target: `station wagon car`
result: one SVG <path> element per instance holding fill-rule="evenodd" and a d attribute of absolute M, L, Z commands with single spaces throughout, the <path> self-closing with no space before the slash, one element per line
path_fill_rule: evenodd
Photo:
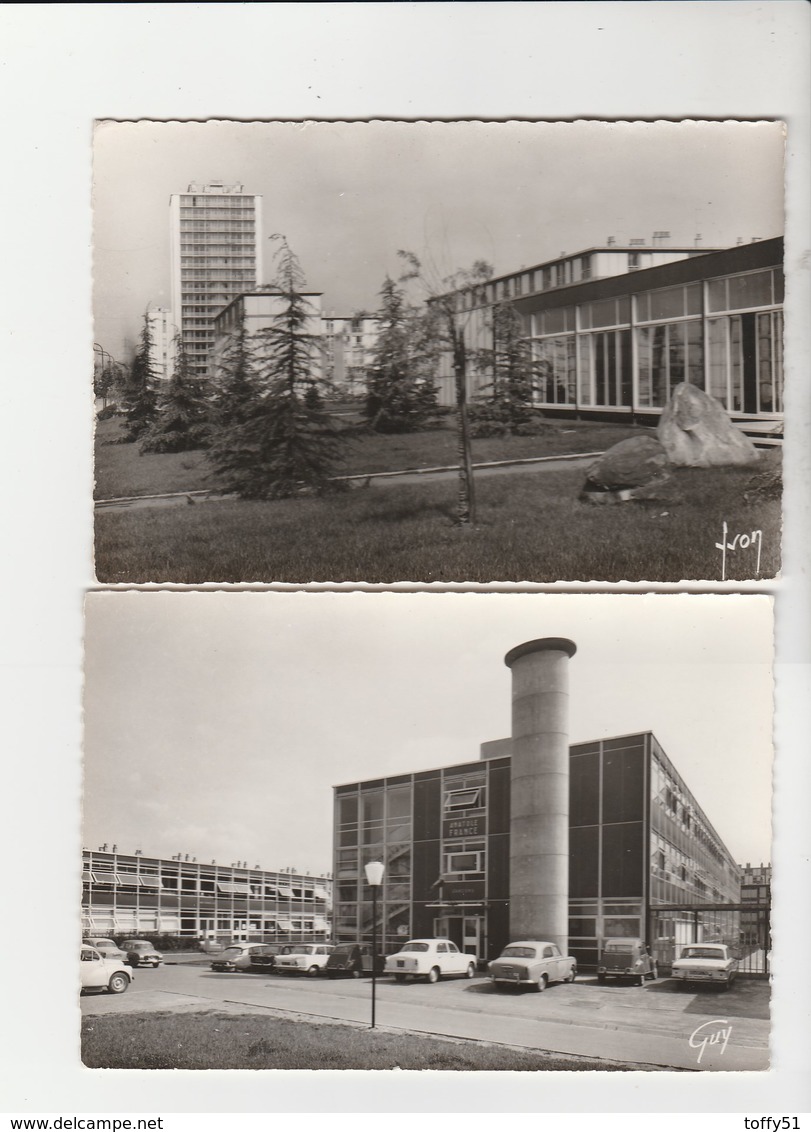
<path fill-rule="evenodd" d="M 712 984 L 721 986 L 727 989 L 735 981 L 739 964 L 727 945 L 716 943 L 704 943 L 684 947 L 679 958 L 672 965 L 672 976 L 682 985 L 692 983 Z"/>
<path fill-rule="evenodd" d="M 330 945 L 322 944 L 306 943 L 286 946 L 283 953 L 276 957 L 274 969 L 280 973 L 304 973 L 310 976 L 315 976 L 322 972 L 326 966 L 331 950 Z"/>
<path fill-rule="evenodd" d="M 476 970 L 475 956 L 460 952 L 455 943 L 449 939 L 432 938 L 407 941 L 398 952 L 386 958 L 385 973 L 394 975 L 396 981 L 402 982 L 409 978 L 424 978 L 431 983 L 435 983 L 442 977 L 457 976 L 473 978 Z"/>
<path fill-rule="evenodd" d="M 96 989 L 116 994 L 126 991 L 134 977 L 132 971 L 125 966 L 123 962 L 114 957 L 110 958 L 104 956 L 94 948 L 83 944 L 80 953 L 80 981 L 81 991 Z"/>
<path fill-rule="evenodd" d="M 531 985 L 542 991 L 552 982 L 573 982 L 577 974 L 577 963 L 573 956 L 563 956 L 556 944 L 545 941 L 518 941 L 507 946 L 498 958 L 488 963 L 488 974 L 494 986 L 510 986 Z"/>
<path fill-rule="evenodd" d="M 145 940 L 134 939 L 123 941 L 121 946 L 126 955 L 126 961 L 130 966 L 135 967 L 142 965 L 150 965 L 156 969 L 163 961 L 163 955 L 155 949 L 151 943 Z"/>
<path fill-rule="evenodd" d="M 647 945 L 642 939 L 621 937 L 606 940 L 597 970 L 598 983 L 604 983 L 608 978 L 629 979 L 639 986 L 643 986 L 643 980 L 655 980 L 658 976 L 657 964 L 651 955 Z"/>

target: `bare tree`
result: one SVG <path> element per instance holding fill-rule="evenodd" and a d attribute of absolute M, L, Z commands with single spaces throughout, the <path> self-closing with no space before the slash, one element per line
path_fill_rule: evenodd
<path fill-rule="evenodd" d="M 407 266 L 400 282 L 416 281 L 423 287 L 440 348 L 450 352 L 453 370 L 457 427 L 457 448 L 459 464 L 459 491 L 457 516 L 459 524 L 464 527 L 473 527 L 476 522 L 476 504 L 467 406 L 468 402 L 467 382 L 469 354 L 465 338 L 465 333 L 470 316 L 463 301 L 464 295 L 493 276 L 491 265 L 479 259 L 470 266 L 440 280 L 432 277 L 433 272 L 427 271 L 417 256 L 410 252 L 400 250 L 398 254 Z"/>

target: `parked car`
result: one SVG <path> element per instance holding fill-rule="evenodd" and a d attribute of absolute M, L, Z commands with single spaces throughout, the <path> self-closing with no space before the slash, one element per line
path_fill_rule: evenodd
<path fill-rule="evenodd" d="M 518 941 L 507 946 L 498 958 L 488 963 L 488 974 L 494 986 L 534 985 L 541 992 L 552 982 L 573 982 L 578 974 L 575 957 L 562 955 L 556 944 L 545 941 Z"/>
<path fill-rule="evenodd" d="M 237 971 L 246 971 L 250 969 L 253 955 L 266 945 L 258 944 L 229 944 L 218 954 L 211 959 L 211 970 L 232 972 Z"/>
<path fill-rule="evenodd" d="M 658 976 L 657 965 L 650 952 L 649 946 L 639 938 L 622 938 L 608 939 L 604 945 L 601 958 L 597 968 L 598 983 L 604 983 L 608 978 L 631 979 L 639 986 L 643 986 L 643 980 L 655 980 Z"/>
<path fill-rule="evenodd" d="M 132 971 L 126 967 L 122 961 L 114 957 L 105 957 L 95 948 L 83 943 L 80 952 L 80 993 L 86 990 L 97 989 L 106 990 L 115 995 L 126 991 L 134 977 Z"/>
<path fill-rule="evenodd" d="M 126 953 L 111 939 L 99 937 L 82 939 L 82 945 L 94 948 L 104 957 L 118 960 L 123 963 L 126 959 Z"/>
<path fill-rule="evenodd" d="M 424 978 L 431 983 L 436 983 L 441 977 L 456 976 L 473 978 L 476 970 L 476 961 L 474 956 L 460 952 L 455 943 L 451 940 L 438 938 L 411 940 L 406 942 L 398 952 L 386 958 L 385 973 L 394 974 L 396 981 L 402 982 L 409 978 Z"/>
<path fill-rule="evenodd" d="M 326 966 L 326 973 L 329 978 L 344 976 L 358 978 L 363 975 L 372 973 L 372 946 L 368 944 L 344 943 L 334 947 L 328 958 Z M 382 955 L 378 955 L 375 965 L 375 973 L 382 973 L 385 965 L 385 959 Z"/>
<path fill-rule="evenodd" d="M 280 973 L 304 973 L 310 976 L 315 976 L 324 971 L 332 948 L 326 944 L 307 943 L 286 945 L 282 953 L 275 959 L 275 970 Z"/>
<path fill-rule="evenodd" d="M 684 947 L 679 958 L 672 963 L 672 976 L 682 985 L 691 983 L 712 984 L 721 986 L 726 989 L 733 984 L 738 972 L 739 962 L 728 945 L 717 943 L 703 943 Z"/>
<path fill-rule="evenodd" d="M 276 944 L 265 944 L 255 948 L 250 952 L 249 969 L 252 971 L 267 972 L 275 967 L 277 957 L 282 953 L 288 945 L 274 943 Z"/>
<path fill-rule="evenodd" d="M 126 954 L 126 961 L 130 966 L 134 967 L 151 965 L 155 969 L 163 962 L 163 955 L 155 949 L 149 941 L 135 939 L 122 941 L 122 949 Z"/>

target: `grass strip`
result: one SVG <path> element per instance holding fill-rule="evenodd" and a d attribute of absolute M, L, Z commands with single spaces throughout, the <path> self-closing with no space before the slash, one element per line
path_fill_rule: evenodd
<path fill-rule="evenodd" d="M 575 1057 L 399 1031 L 369 1028 L 325 1021 L 316 1023 L 267 1015 L 212 1012 L 163 1012 L 85 1016 L 82 1021 L 82 1061 L 87 1067 L 123 1069 L 259 1069 L 338 1070 L 344 1069 L 466 1071 L 565 1071 L 586 1070 L 627 1071 L 638 1067 L 594 1059 Z"/>

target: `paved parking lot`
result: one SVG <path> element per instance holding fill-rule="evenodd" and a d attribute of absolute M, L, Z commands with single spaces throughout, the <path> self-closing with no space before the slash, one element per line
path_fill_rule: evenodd
<path fill-rule="evenodd" d="M 696 993 L 686 992 L 667 978 L 640 987 L 612 984 L 600 986 L 587 975 L 573 984 L 555 984 L 541 994 L 531 989 L 496 991 L 486 978 L 442 981 L 434 986 L 422 983 L 399 984 L 384 976 L 377 981 L 377 1022 L 379 1026 L 639 1064 L 689 1069 L 752 1070 L 768 1068 L 768 983 L 740 979 L 729 992 L 707 987 Z M 136 970 L 133 986 L 123 995 L 93 994 L 82 997 L 83 1014 L 149 1011 L 227 1010 L 237 1012 L 281 1012 L 306 1018 L 369 1024 L 371 981 L 241 973 L 214 973 L 200 957 L 168 963 L 158 970 Z"/>

